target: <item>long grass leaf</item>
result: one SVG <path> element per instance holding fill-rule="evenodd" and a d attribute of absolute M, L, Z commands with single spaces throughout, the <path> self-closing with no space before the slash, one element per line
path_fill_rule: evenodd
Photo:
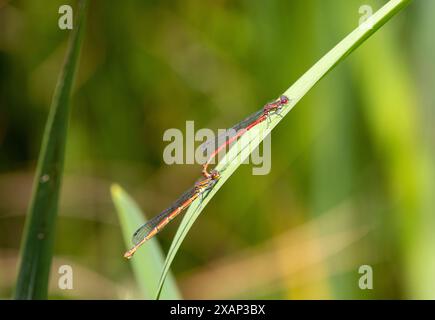
<path fill-rule="evenodd" d="M 20 265 L 15 293 L 15 299 L 46 299 L 48 294 L 48 283 L 54 244 L 59 196 L 62 180 L 67 129 L 68 125 L 70 97 L 74 78 L 77 69 L 82 38 L 84 19 L 87 4 L 87 0 L 82 0 L 79 5 L 77 17 L 71 37 L 63 68 L 58 78 L 49 113 L 37 166 L 29 209 L 27 215 L 22 244 Z"/>

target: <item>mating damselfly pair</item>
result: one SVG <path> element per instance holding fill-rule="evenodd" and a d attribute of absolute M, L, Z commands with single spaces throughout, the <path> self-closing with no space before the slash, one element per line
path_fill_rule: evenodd
<path fill-rule="evenodd" d="M 284 94 L 274 101 L 268 103 L 261 109 L 235 125 L 226 131 L 232 130 L 235 134 L 222 141 L 206 141 L 205 145 L 214 142 L 214 149 L 203 165 L 202 172 L 202 178 L 194 186 L 184 193 L 173 203 L 166 209 L 137 229 L 133 235 L 133 242 L 134 246 L 124 254 L 124 257 L 131 258 L 138 248 L 148 240 L 154 236 L 160 231 L 172 220 L 189 207 L 195 200 L 209 192 L 216 184 L 220 177 L 220 173 L 215 170 L 208 171 L 209 166 L 216 155 L 251 129 L 269 118 L 272 114 L 279 113 L 285 105 L 289 103 L 290 99 Z"/>

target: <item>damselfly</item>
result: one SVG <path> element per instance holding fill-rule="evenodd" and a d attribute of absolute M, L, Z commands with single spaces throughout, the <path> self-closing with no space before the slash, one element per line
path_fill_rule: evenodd
<path fill-rule="evenodd" d="M 133 241 L 134 246 L 124 254 L 124 258 L 130 259 L 140 246 L 155 235 L 173 219 L 190 206 L 194 200 L 204 194 L 204 192 L 211 190 L 221 176 L 215 169 L 207 175 L 208 176 L 195 183 L 193 187 L 180 196 L 172 205 L 150 220 L 137 229 L 133 236 Z"/>
<path fill-rule="evenodd" d="M 245 133 L 260 123 L 266 120 L 271 114 L 276 113 L 280 111 L 284 105 L 288 104 L 290 100 L 287 96 L 281 95 L 278 99 L 272 102 L 268 103 L 260 110 L 254 113 L 242 121 L 226 131 L 224 135 L 219 136 L 213 141 L 206 141 L 203 146 L 203 150 L 207 148 L 207 150 L 210 143 L 214 142 L 213 151 L 210 155 L 207 160 L 203 165 L 202 173 L 204 177 L 208 178 L 212 174 L 208 172 L 208 167 L 216 155 L 222 150 L 232 143 Z M 225 140 L 222 142 L 223 138 Z M 230 133 L 230 136 L 227 134 Z"/>

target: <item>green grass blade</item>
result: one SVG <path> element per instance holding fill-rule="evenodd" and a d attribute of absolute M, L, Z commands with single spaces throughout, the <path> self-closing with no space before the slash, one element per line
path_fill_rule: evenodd
<path fill-rule="evenodd" d="M 49 113 L 37 166 L 32 195 L 23 236 L 20 267 L 15 292 L 15 299 L 46 299 L 48 292 L 48 283 L 53 251 L 59 194 L 61 185 L 63 170 L 67 128 L 68 124 L 70 96 L 74 78 L 78 63 L 87 1 L 80 1 L 77 17 L 71 37 L 63 68 L 58 78 Z"/>
<path fill-rule="evenodd" d="M 283 118 L 311 88 L 343 59 L 359 46 L 404 7 L 409 4 L 410 0 L 391 0 L 375 13 L 373 15 L 370 20 L 372 28 L 368 28 L 358 27 L 347 36 L 325 55 L 289 88 L 283 94 L 287 95 L 291 100 L 290 104 L 284 109 L 280 116 L 276 116 L 272 117 L 271 121 L 266 121 L 256 126 L 238 140 L 218 164 L 215 168 L 221 172 L 221 178 L 210 193 L 203 199 L 198 199 L 194 201 L 186 213 L 179 227 L 169 250 L 160 279 L 159 284 L 155 299 L 159 299 L 165 280 L 169 268 L 182 242 L 195 221 L 205 206 L 219 189 L 238 167 L 273 129 Z"/>
<path fill-rule="evenodd" d="M 152 297 L 157 288 L 159 276 L 164 263 L 164 256 L 156 238 L 152 238 L 137 252 L 131 260 L 133 271 L 144 297 L 148 299 Z M 118 185 L 112 185 L 111 189 L 112 199 L 117 210 L 122 232 L 127 249 L 132 245 L 131 238 L 136 229 L 145 222 L 144 217 L 140 209 L 133 199 Z M 167 282 L 162 294 L 162 299 L 180 299 L 181 297 L 177 286 L 173 277 L 169 273 Z"/>

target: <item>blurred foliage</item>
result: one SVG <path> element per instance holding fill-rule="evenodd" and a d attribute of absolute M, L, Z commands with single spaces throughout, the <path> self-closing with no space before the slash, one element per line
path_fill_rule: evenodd
<path fill-rule="evenodd" d="M 433 0 L 417 0 L 319 83 L 274 131 L 272 142 L 272 171 L 266 176 L 252 176 L 250 165 L 242 166 L 210 203 L 186 239 L 172 267 L 184 298 L 435 298 L 435 206 L 433 194 L 435 177 L 434 130 L 434 76 Z M 163 161 L 163 132 L 169 128 L 185 129 L 185 120 L 194 120 L 196 128 L 226 129 L 284 90 L 359 23 L 359 6 L 369 4 L 376 10 L 386 1 L 365 0 L 229 1 L 131 1 L 107 3 L 99 0 L 90 4 L 84 47 L 73 100 L 52 277 L 52 298 L 130 298 L 140 296 L 129 265 L 122 257 L 124 245 L 109 190 L 112 180 L 126 186 L 148 217 L 156 214 L 195 181 L 199 171 L 199 165 L 166 165 Z M 72 1 L 4 1 L 0 1 L 0 298 L 10 298 L 16 277 L 19 243 L 36 162 L 52 93 L 66 48 L 68 33 L 57 28 L 58 6 Z M 57 289 L 57 266 L 70 263 L 74 271 L 74 291 Z M 374 290 L 358 289 L 358 268 L 366 263 L 374 268 Z M 166 251 L 176 229 L 176 221 L 157 237 Z"/>
<path fill-rule="evenodd" d="M 142 246 L 140 250 L 134 255 L 134 259 L 130 260 L 137 284 L 140 288 L 144 298 L 149 299 L 153 298 L 157 289 L 158 284 L 158 280 L 162 271 L 164 263 L 164 257 L 156 236 L 148 241 L 146 246 Z M 111 187 L 112 200 L 117 211 L 125 243 L 127 248 L 132 247 L 132 235 L 137 231 L 138 227 L 143 225 L 147 219 L 135 202 L 119 185 L 113 184 Z M 162 298 L 170 300 L 181 299 L 175 280 L 170 272 L 166 285 L 162 292 Z"/>

